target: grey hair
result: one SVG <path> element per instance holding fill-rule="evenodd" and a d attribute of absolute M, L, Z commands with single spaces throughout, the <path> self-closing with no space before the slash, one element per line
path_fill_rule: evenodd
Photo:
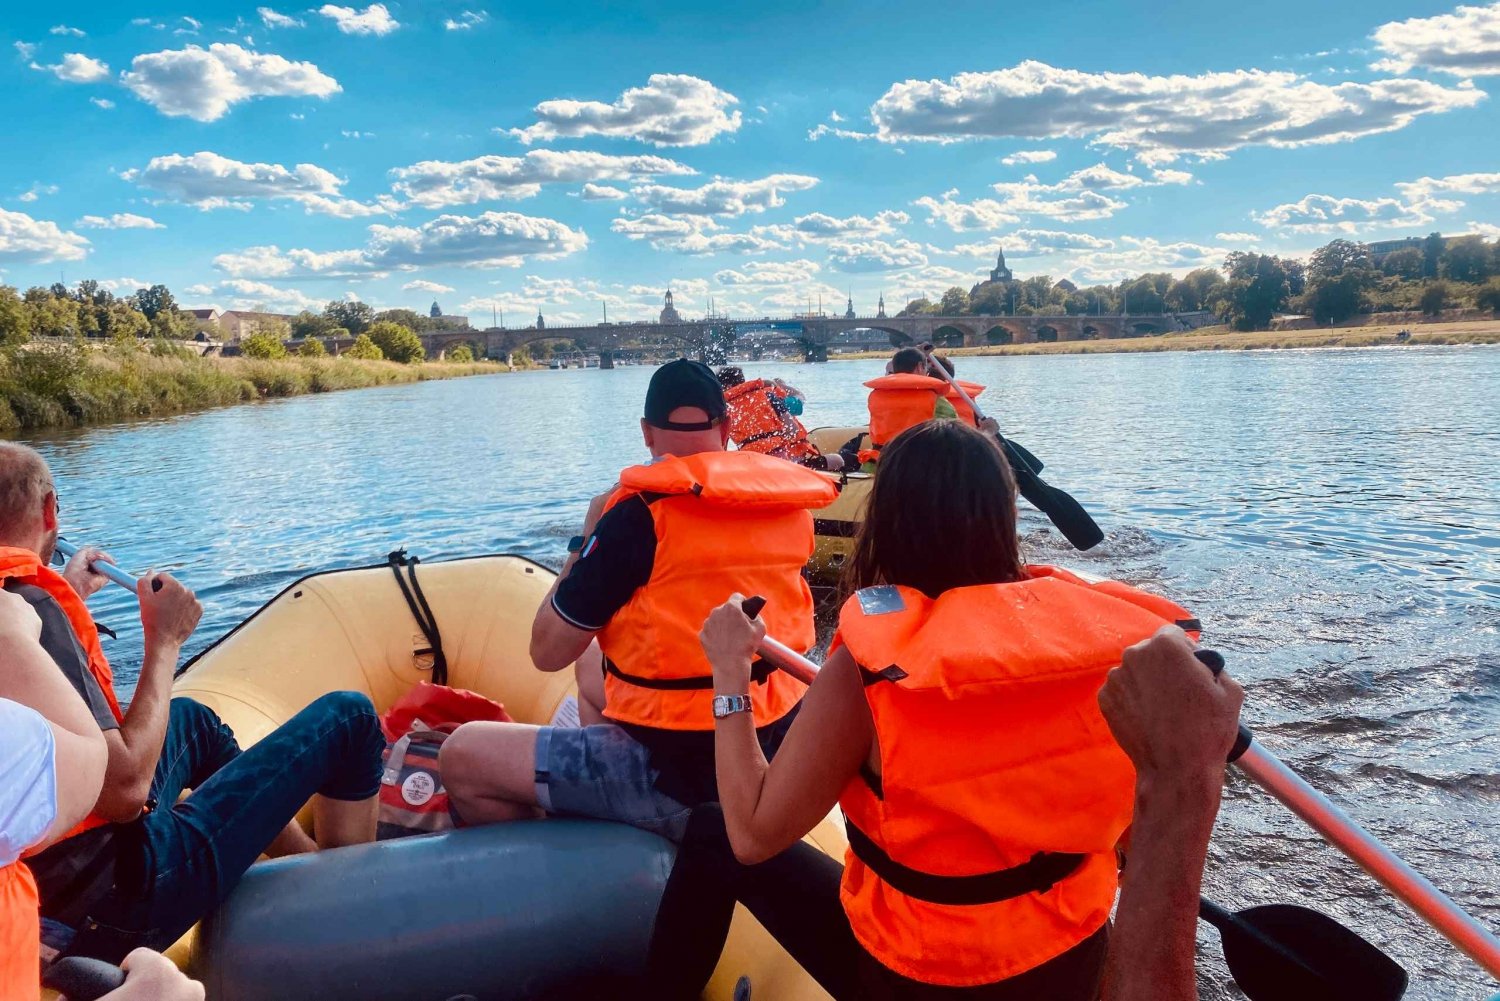
<path fill-rule="evenodd" d="M 0 534 L 9 533 L 18 527 L 34 512 L 48 492 L 53 490 L 51 474 L 43 457 L 31 447 L 10 442 L 0 442 Z"/>

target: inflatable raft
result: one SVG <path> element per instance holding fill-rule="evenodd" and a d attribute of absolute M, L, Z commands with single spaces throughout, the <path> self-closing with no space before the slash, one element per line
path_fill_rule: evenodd
<path fill-rule="evenodd" d="M 872 476 L 857 472 L 847 472 L 843 474 L 827 474 L 841 484 L 839 497 L 830 505 L 814 512 L 816 546 L 814 554 L 808 565 L 808 573 L 813 583 L 828 586 L 836 583 L 846 561 L 852 553 L 854 536 L 860 522 L 872 482 Z M 824 454 L 835 452 L 854 436 L 865 434 L 868 428 L 862 427 L 822 427 L 809 431 L 809 440 Z"/>
<path fill-rule="evenodd" d="M 226 903 L 173 953 L 205 984 L 209 998 L 236 1001 L 307 998 L 394 1001 L 464 997 L 491 999 L 651 995 L 648 984 L 637 986 L 662 889 L 676 853 L 669 842 L 624 825 L 592 821 L 547 819 L 408 838 L 258 863 Z M 190 663 L 173 688 L 213 708 L 248 747 L 320 694 L 336 690 L 362 690 L 381 711 L 431 671 L 431 654 L 388 565 L 315 574 L 294 583 Z M 518 722 L 547 723 L 573 688 L 572 672 L 537 672 L 527 654 L 532 618 L 555 578 L 550 570 L 519 556 L 487 556 L 420 565 L 417 574 L 441 632 L 452 684 L 500 700 Z M 705 998 L 809 1001 L 827 996 L 742 909 Z M 825 851 L 843 855 L 843 830 L 829 818 L 808 838 Z"/>

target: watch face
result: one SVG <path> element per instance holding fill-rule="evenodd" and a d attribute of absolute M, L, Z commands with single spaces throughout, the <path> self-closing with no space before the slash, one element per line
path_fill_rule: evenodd
<path fill-rule="evenodd" d="M 582 551 L 586 541 L 585 536 L 577 535 L 571 538 L 568 543 L 567 551 L 571 553 L 578 553 Z"/>

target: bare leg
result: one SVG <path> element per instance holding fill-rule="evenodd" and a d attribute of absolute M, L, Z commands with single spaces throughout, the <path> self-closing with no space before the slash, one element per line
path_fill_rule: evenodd
<path fill-rule="evenodd" d="M 456 812 L 468 824 L 487 824 L 540 816 L 535 789 L 535 746 L 539 727 L 514 723 L 471 722 L 459 727 L 442 745 L 439 762 L 444 785 Z"/>
<path fill-rule="evenodd" d="M 313 799 L 314 827 L 317 837 L 317 849 L 322 850 L 350 845 L 367 843 L 375 840 L 378 814 L 378 796 L 356 801 L 336 800 L 320 795 Z"/>
<path fill-rule="evenodd" d="M 591 643 L 575 664 L 575 673 L 580 725 L 585 727 L 606 722 L 603 712 L 606 702 L 603 668 L 603 656 L 597 641 Z"/>
<path fill-rule="evenodd" d="M 267 848 L 265 853 L 270 859 L 316 851 L 319 846 L 305 831 L 297 819 L 293 818 Z"/>

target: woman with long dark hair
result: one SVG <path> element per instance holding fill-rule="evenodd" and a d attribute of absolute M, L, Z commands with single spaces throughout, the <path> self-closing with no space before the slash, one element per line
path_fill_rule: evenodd
<path fill-rule="evenodd" d="M 1166 601 L 1117 583 L 1092 584 L 1058 569 L 1024 565 L 1019 549 L 1012 473 L 994 441 L 962 423 L 933 421 L 904 432 L 885 447 L 846 578 L 844 602 L 832 651 L 773 765 L 760 752 L 748 714 L 715 712 L 719 803 L 694 814 L 658 916 L 649 967 L 653 988 L 671 996 L 695 997 L 717 962 L 736 899 L 836 998 L 1037 998 L 1084 1001 L 1098 996 L 1117 881 L 1115 844 L 1131 820 L 1134 774 L 1099 713 L 1097 691 L 1125 648 L 1188 614 Z M 721 696 L 745 693 L 764 626 L 744 614 L 737 595 L 710 615 L 700 636 Z M 837 804 L 843 807 L 850 847 L 843 864 L 800 840 Z"/>

